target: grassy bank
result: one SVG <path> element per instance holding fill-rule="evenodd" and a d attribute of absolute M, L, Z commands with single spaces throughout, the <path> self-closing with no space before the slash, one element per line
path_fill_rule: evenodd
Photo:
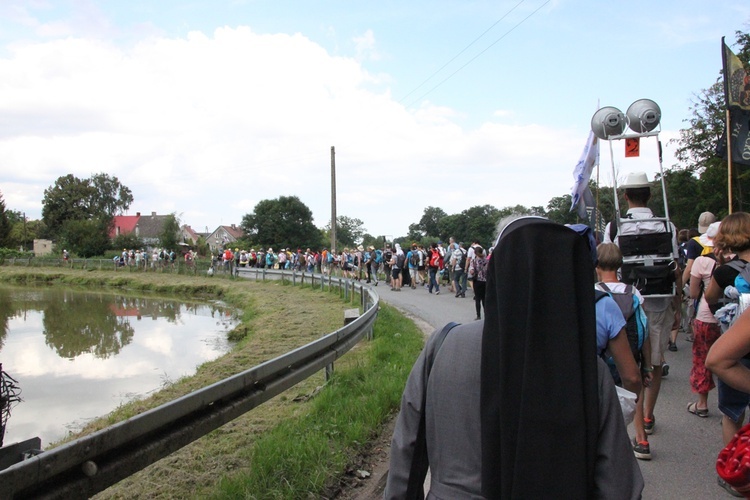
<path fill-rule="evenodd" d="M 97 498 L 295 498 L 318 497 L 332 489 L 348 463 L 376 432 L 385 419 L 397 408 L 405 379 L 422 345 L 422 335 L 414 325 L 389 307 L 383 307 L 375 327 L 375 340 L 362 342 L 337 363 L 333 379 L 325 385 L 322 373 L 312 377 L 292 389 L 102 493 Z M 339 327 L 343 319 L 342 311 L 350 305 L 319 289 L 293 287 L 274 282 L 257 284 L 246 280 L 215 279 L 167 274 L 119 274 L 103 271 L 88 271 L 0 268 L 0 281 L 19 283 L 45 283 L 92 287 L 114 288 L 200 299 L 220 299 L 243 310 L 242 323 L 235 331 L 241 339 L 233 351 L 215 361 L 201 365 L 194 376 L 177 381 L 151 397 L 124 405 L 110 415 L 89 425 L 83 432 L 89 433 L 219 380 L 304 344 Z"/>

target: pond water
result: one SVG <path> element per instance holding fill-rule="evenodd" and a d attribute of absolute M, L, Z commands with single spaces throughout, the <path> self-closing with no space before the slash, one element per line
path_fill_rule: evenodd
<path fill-rule="evenodd" d="M 3 371 L 15 379 L 21 390 L 21 402 L 12 407 L 1 441 L 6 445 L 37 436 L 42 439 L 42 447 L 80 429 L 90 420 L 105 415 L 121 404 L 156 391 L 169 382 L 194 373 L 198 365 L 218 357 L 232 348 L 226 335 L 238 322 L 236 312 L 219 304 L 195 303 L 57 288 L 34 288 L 0 285 L 0 361 Z"/>

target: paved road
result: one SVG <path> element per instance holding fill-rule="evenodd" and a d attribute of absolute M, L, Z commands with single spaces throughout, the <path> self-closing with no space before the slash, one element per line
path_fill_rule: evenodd
<path fill-rule="evenodd" d="M 655 413 L 657 421 L 654 434 L 650 437 L 653 460 L 639 462 L 646 484 L 643 498 L 648 499 L 719 499 L 732 497 L 716 485 L 715 459 L 722 446 L 720 420 L 715 390 L 709 394 L 709 418 L 700 418 L 686 412 L 686 404 L 694 398 L 689 385 L 689 373 L 691 365 L 691 345 L 681 336 L 678 340 L 678 352 L 666 352 L 670 368 L 668 377 L 664 379 Z M 455 298 L 445 287 L 440 295 L 429 295 L 426 289 L 419 288 L 415 290 L 405 288 L 400 292 L 393 292 L 381 282 L 377 289 L 382 300 L 426 322 L 434 328 L 441 327 L 449 321 L 469 322 L 475 319 L 474 301 L 470 290 L 466 299 Z"/>

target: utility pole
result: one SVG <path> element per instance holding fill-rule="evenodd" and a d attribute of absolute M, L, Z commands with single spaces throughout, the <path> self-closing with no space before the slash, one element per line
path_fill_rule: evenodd
<path fill-rule="evenodd" d="M 331 238 L 330 251 L 335 253 L 336 249 L 336 222 L 337 218 L 336 209 L 336 186 L 335 163 L 335 147 L 331 145 L 331 230 L 330 234 Z"/>

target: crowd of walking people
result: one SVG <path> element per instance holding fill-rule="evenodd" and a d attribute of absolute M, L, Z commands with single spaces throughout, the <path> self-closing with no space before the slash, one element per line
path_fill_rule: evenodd
<path fill-rule="evenodd" d="M 488 254 L 476 240 L 470 244 L 458 243 L 451 237 L 447 247 L 440 241 L 427 246 L 415 243 L 405 251 L 399 242 L 392 245 L 388 243 L 381 249 L 373 246 L 346 248 L 340 251 L 331 251 L 325 248 L 319 251 L 315 249 L 295 250 L 285 248 L 275 251 L 272 247 L 246 250 L 228 248 L 212 254 L 210 274 L 219 270 L 230 273 L 243 269 L 258 268 L 302 271 L 355 279 L 377 287 L 383 281 L 394 291 L 401 291 L 405 286 L 411 289 L 424 288 L 430 293 L 440 294 L 441 283 L 458 298 L 465 298 L 470 285 L 474 292 L 476 318 L 481 320 L 488 261 Z"/>
<path fill-rule="evenodd" d="M 143 270 L 160 270 L 169 268 L 174 270 L 178 258 L 182 259 L 188 267 L 193 267 L 197 254 L 192 250 L 188 250 L 183 254 L 178 255 L 174 249 L 161 248 L 155 247 L 150 252 L 144 249 L 123 249 L 121 253 L 113 257 L 113 261 L 116 267 L 126 267 Z M 63 261 L 69 262 L 69 255 L 67 250 L 63 250 Z"/>
<path fill-rule="evenodd" d="M 637 461 L 654 459 L 649 439 L 657 430 L 658 397 L 663 379 L 669 375 L 668 355 L 684 340 L 692 349 L 692 369 L 685 383 L 695 395 L 683 408 L 699 420 L 718 410 L 723 418 L 720 432 L 717 428 L 718 486 L 734 497 L 750 496 L 750 425 L 742 428 L 750 400 L 750 310 L 750 214 L 732 213 L 720 221 L 710 212 L 701 213 L 696 229 L 679 231 L 665 218 L 656 217 L 647 206 L 651 193 L 645 172 L 631 174 L 622 187 L 629 208 L 624 218 L 597 235 L 585 227 L 565 227 L 535 216 L 501 222 L 498 240 L 487 253 L 484 280 L 472 283 L 476 296 L 482 293 L 487 309 L 484 321 L 461 325 L 450 324 L 434 332 L 409 375 L 393 437 L 386 498 L 420 497 L 427 467 L 431 470 L 430 498 L 504 498 L 527 497 L 592 498 L 640 498 L 644 484 Z M 483 258 L 483 248 L 473 244 L 467 248 L 450 241 L 446 267 L 455 297 L 465 297 L 466 260 Z M 718 386 L 718 407 L 710 409 L 708 393 Z M 418 268 L 411 276 L 417 286 L 423 281 Z M 431 278 L 427 287 L 438 294 L 440 288 Z M 647 240 L 655 244 L 644 256 Z M 641 255 L 633 252 L 636 236 Z M 633 436 L 628 436 L 627 425 L 632 421 Z M 666 255 L 664 266 L 653 265 Z"/>
<path fill-rule="evenodd" d="M 652 192 L 645 172 L 630 174 L 622 186 L 628 207 L 626 215 L 597 234 L 584 225 L 566 227 L 535 216 L 502 221 L 497 240 L 486 249 L 477 241 L 403 245 L 357 246 L 341 250 L 273 248 L 225 249 L 212 255 L 209 274 L 220 271 L 234 273 L 244 268 L 293 270 L 352 278 L 376 286 L 385 283 L 394 294 L 406 289 L 437 295 L 447 292 L 460 301 L 472 293 L 477 321 L 464 325 L 451 324 L 433 334 L 409 375 L 393 439 L 386 498 L 419 497 L 427 468 L 431 468 L 433 498 L 543 497 L 553 490 L 559 498 L 639 498 L 644 485 L 637 461 L 653 459 L 650 437 L 657 430 L 658 397 L 663 379 L 669 375 L 668 352 L 678 350 L 679 338 L 692 346 L 692 368 L 687 383 L 695 397 L 685 403 L 685 411 L 702 420 L 717 410 L 721 415 L 720 441 L 729 449 L 741 432 L 750 433 L 743 428 L 750 399 L 750 274 L 750 214 L 738 211 L 719 220 L 710 212 L 701 213 L 695 229 L 678 230 L 667 219 L 656 217 L 647 206 Z M 152 252 L 125 250 L 115 258 L 117 265 L 144 268 L 174 266 L 176 252 L 156 249 Z M 750 457 L 745 475 L 719 475 L 717 484 L 731 495 L 739 497 L 750 493 Z M 660 238 L 653 256 L 641 246 L 654 234 Z M 718 407 L 710 408 L 708 394 L 717 387 Z M 632 252 L 632 237 L 639 237 L 640 254 Z M 646 267 L 653 267 L 646 280 L 638 281 Z M 558 409 L 552 419 L 545 415 L 549 406 Z M 664 254 L 668 257 L 664 266 L 653 266 Z M 195 254 L 187 251 L 184 262 L 194 262 Z"/>

